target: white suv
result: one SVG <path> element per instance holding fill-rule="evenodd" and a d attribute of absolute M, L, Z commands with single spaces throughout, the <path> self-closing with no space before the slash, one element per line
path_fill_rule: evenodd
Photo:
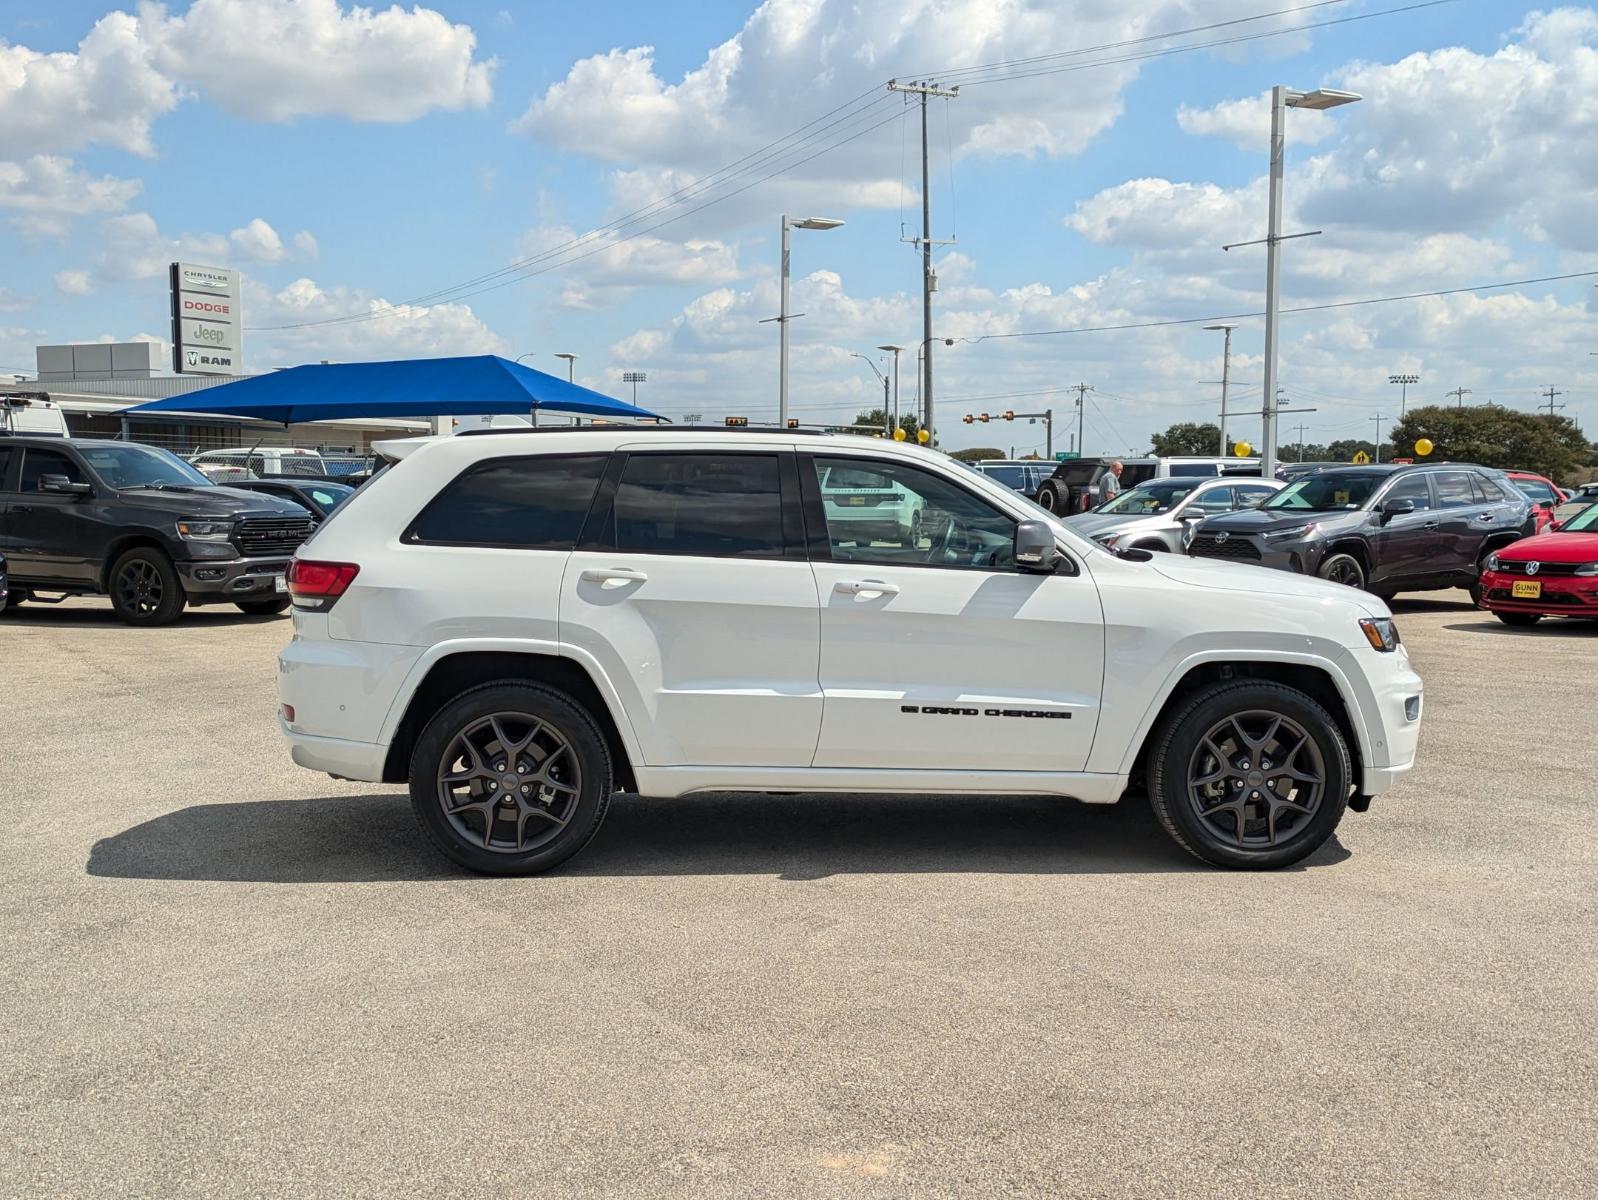
<path fill-rule="evenodd" d="M 1348 806 L 1360 811 L 1412 766 L 1420 722 L 1421 686 L 1382 601 L 1348 587 L 1237 564 L 1098 548 L 1010 490 L 932 451 L 862 438 L 663 427 L 490 432 L 386 444 L 394 465 L 358 491 L 303 545 L 288 574 L 296 634 L 280 658 L 281 723 L 297 763 L 347 779 L 408 783 L 422 830 L 453 861 L 484 873 L 532 873 L 564 861 L 596 834 L 613 790 L 660 798 L 728 791 L 1046 794 L 1106 804 L 1143 785 L 1163 825 L 1182 846 L 1211 864 L 1267 869 L 1301 860 L 1328 839 Z M 905 536 L 862 539 L 826 497 L 823 480 L 867 470 L 911 497 L 922 517 Z"/>

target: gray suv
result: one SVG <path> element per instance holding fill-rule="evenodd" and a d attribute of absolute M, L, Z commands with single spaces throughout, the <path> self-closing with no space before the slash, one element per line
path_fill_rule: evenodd
<path fill-rule="evenodd" d="M 1332 469 L 1291 482 L 1256 509 L 1210 518 L 1197 525 L 1188 544 L 1189 555 L 1227 559 L 1307 574 L 1368 590 L 1386 599 L 1401 591 L 1468 588 L 1476 599 L 1481 563 L 1489 553 L 1535 531 L 1531 502 L 1499 471 L 1467 464 L 1397 466 L 1388 464 Z"/>
<path fill-rule="evenodd" d="M 1276 481 L 1256 478 L 1211 478 L 1174 477 L 1149 480 L 1088 512 L 1065 517 L 1064 524 L 1112 550 L 1135 549 L 1181 553 L 1186 532 L 1199 520 L 1235 510 L 1256 507 L 1284 485 Z"/>

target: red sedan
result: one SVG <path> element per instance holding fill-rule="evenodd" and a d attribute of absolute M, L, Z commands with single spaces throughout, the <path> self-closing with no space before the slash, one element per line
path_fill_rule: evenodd
<path fill-rule="evenodd" d="M 1554 509 L 1566 501 L 1566 494 L 1545 477 L 1531 472 L 1510 470 L 1506 473 L 1515 486 L 1532 502 L 1535 521 L 1535 532 L 1539 534 L 1557 530 L 1560 526 L 1554 515 Z"/>
<path fill-rule="evenodd" d="M 1570 616 L 1598 618 L 1598 504 L 1591 505 L 1566 522 L 1561 530 L 1522 539 L 1488 556 L 1481 579 L 1481 605 L 1509 625 L 1532 625 L 1545 616 Z"/>

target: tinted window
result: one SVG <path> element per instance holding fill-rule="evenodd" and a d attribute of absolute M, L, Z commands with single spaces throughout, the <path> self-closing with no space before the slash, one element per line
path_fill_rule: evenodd
<path fill-rule="evenodd" d="M 1559 498 L 1551 486 L 1541 480 L 1519 479 L 1512 479 L 1513 483 L 1518 489 L 1535 503 L 1550 500 L 1558 503 Z"/>
<path fill-rule="evenodd" d="M 1223 512 L 1236 508 L 1235 489 L 1229 486 L 1206 489 L 1194 498 L 1193 507 L 1200 511 Z"/>
<path fill-rule="evenodd" d="M 330 511 L 353 493 L 354 489 L 346 485 L 336 484 L 319 484 L 305 489 L 308 495 L 325 511 Z"/>
<path fill-rule="evenodd" d="M 579 534 L 607 460 L 606 454 L 565 457 L 531 456 L 486 461 L 473 466 L 444 488 L 414 521 L 404 540 L 411 542 L 500 546 L 535 549 L 572 549 Z"/>
<path fill-rule="evenodd" d="M 1440 508 L 1466 507 L 1477 503 L 1471 484 L 1471 479 L 1469 473 L 1458 471 L 1446 471 L 1437 473 L 1434 478 Z"/>
<path fill-rule="evenodd" d="M 1003 465 L 1001 466 L 986 466 L 981 469 L 996 481 L 1014 489 L 1020 489 L 1028 485 L 1028 473 L 1026 467 Z"/>
<path fill-rule="evenodd" d="M 1188 463 L 1184 464 L 1170 464 L 1168 476 L 1175 477 L 1215 476 L 1221 472 L 1216 464 L 1198 463 Z"/>
<path fill-rule="evenodd" d="M 610 536 L 604 542 L 617 552 L 742 557 L 781 557 L 783 552 L 782 507 L 778 455 L 636 454 L 629 457 L 621 475 L 614 501 Z"/>
<path fill-rule="evenodd" d="M 24 454 L 20 490 L 24 492 L 37 492 L 40 478 L 45 475 L 63 475 L 71 482 L 80 483 L 88 482 L 84 473 L 75 461 L 60 452 L 27 448 Z"/>
<path fill-rule="evenodd" d="M 10 470 L 15 454 L 14 448 L 0 446 L 0 490 L 7 490 L 10 486 Z"/>
<path fill-rule="evenodd" d="M 1237 502 L 1237 507 L 1246 507 L 1258 505 L 1274 493 L 1277 489 L 1265 487 L 1241 485 L 1236 488 Z"/>
<path fill-rule="evenodd" d="M 940 475 L 904 463 L 878 462 L 866 467 L 843 460 L 816 459 L 831 558 L 835 561 L 951 567 L 1006 568 L 1012 567 L 1015 520 Z M 873 492 L 857 493 L 828 488 L 827 481 L 868 476 L 875 482 Z"/>
<path fill-rule="evenodd" d="M 1431 506 L 1430 492 L 1424 475 L 1416 474 L 1400 478 L 1384 496 L 1384 501 L 1401 499 L 1413 501 L 1416 511 L 1429 510 Z"/>
<path fill-rule="evenodd" d="M 1483 503 L 1495 504 L 1500 502 L 1505 498 L 1505 494 L 1495 482 L 1480 474 L 1472 473 L 1470 477 L 1474 493 L 1478 502 Z"/>
<path fill-rule="evenodd" d="M 1339 511 L 1357 509 L 1363 506 L 1385 479 L 1384 475 L 1376 473 L 1328 473 L 1304 478 L 1289 484 L 1266 501 L 1264 507 L 1271 510 Z"/>

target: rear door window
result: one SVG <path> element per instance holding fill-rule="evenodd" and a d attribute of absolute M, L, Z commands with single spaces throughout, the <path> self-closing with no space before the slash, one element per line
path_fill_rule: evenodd
<path fill-rule="evenodd" d="M 534 455 L 488 460 L 473 465 L 444 488 L 420 513 L 402 539 L 408 543 L 489 546 L 527 549 L 570 550 L 575 545 L 609 456 L 599 454 L 574 456 Z"/>
<path fill-rule="evenodd" d="M 1479 503 L 1477 493 L 1473 490 L 1470 473 L 1461 471 L 1444 471 L 1436 474 L 1435 479 L 1439 508 L 1449 508 L 1468 507 Z"/>
<path fill-rule="evenodd" d="M 17 451 L 12 447 L 6 447 L 0 446 L 0 491 L 11 490 L 11 470 Z"/>
<path fill-rule="evenodd" d="M 707 453 L 629 455 L 618 480 L 608 525 L 599 538 L 600 546 L 620 553 L 765 558 L 784 557 L 783 505 L 778 454 L 727 454 Z M 872 486 L 839 473 L 834 485 Z"/>

